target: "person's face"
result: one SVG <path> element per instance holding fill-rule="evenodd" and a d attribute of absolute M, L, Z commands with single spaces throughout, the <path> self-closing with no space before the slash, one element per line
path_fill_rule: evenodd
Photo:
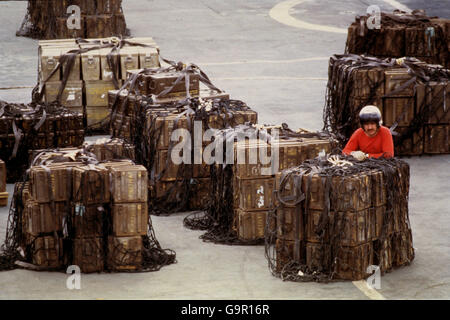
<path fill-rule="evenodd" d="M 377 123 L 375 122 L 368 122 L 364 124 L 363 125 L 363 129 L 366 134 L 370 137 L 374 137 L 377 133 Z"/>

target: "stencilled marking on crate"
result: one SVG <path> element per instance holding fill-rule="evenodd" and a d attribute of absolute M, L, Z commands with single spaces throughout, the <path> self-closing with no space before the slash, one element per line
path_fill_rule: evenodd
<path fill-rule="evenodd" d="M 261 185 L 259 189 L 257 190 L 257 194 L 261 195 L 259 196 L 257 204 L 258 208 L 260 208 L 264 206 L 264 186 Z"/>

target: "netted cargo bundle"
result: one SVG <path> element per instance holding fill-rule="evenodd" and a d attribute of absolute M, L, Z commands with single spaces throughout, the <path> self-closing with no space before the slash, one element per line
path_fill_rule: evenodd
<path fill-rule="evenodd" d="M 126 27 L 125 18 L 122 9 L 122 0 L 28 0 L 27 13 L 20 28 L 16 33 L 17 36 L 23 36 L 38 39 L 60 39 L 85 37 L 92 38 L 129 35 L 129 31 Z M 78 9 L 72 7 L 74 5 L 78 6 Z"/>
<path fill-rule="evenodd" d="M 336 280 L 360 280 L 368 277 L 378 266 L 382 274 L 401 266 L 408 265 L 414 258 L 414 252 L 408 208 L 409 180 L 409 164 L 398 159 L 370 159 L 360 162 L 350 157 L 328 155 L 305 161 L 302 165 L 285 170 L 277 174 L 274 194 L 275 209 L 269 213 L 266 227 L 266 256 L 269 262 L 269 268 L 273 275 L 289 281 L 309 281 L 326 282 Z"/>
<path fill-rule="evenodd" d="M 275 175 L 278 171 L 298 165 L 307 159 L 315 158 L 321 153 L 330 153 L 334 147 L 334 142 L 327 134 L 310 132 L 303 130 L 293 131 L 284 124 L 280 126 L 255 126 L 245 125 L 230 129 L 220 130 L 216 138 L 224 141 L 222 154 L 225 158 L 211 166 L 210 200 L 207 211 L 202 213 L 193 213 L 185 218 L 184 225 L 191 229 L 208 230 L 201 238 L 205 241 L 224 244 L 262 244 L 264 240 L 264 231 L 266 227 L 267 214 L 273 207 L 273 193 L 275 182 Z"/>
<path fill-rule="evenodd" d="M 192 97 L 200 97 L 205 100 L 220 99 L 226 99 L 230 96 L 212 84 L 208 77 L 197 65 L 193 64 L 186 65 L 181 62 L 175 63 L 174 61 L 164 60 L 169 66 L 160 68 L 146 68 L 127 71 L 127 77 L 130 83 L 125 86 L 132 95 L 152 97 L 153 104 L 165 104 L 182 100 Z"/>
<path fill-rule="evenodd" d="M 203 160 L 203 152 L 207 144 L 203 137 L 209 130 L 236 126 L 240 124 L 257 122 L 257 113 L 249 108 L 244 102 L 237 100 L 230 100 L 227 94 L 213 85 L 208 77 L 194 64 L 186 65 L 165 60 L 169 67 L 157 69 L 144 69 L 129 72 L 129 76 L 121 89 L 108 92 L 111 109 L 111 124 L 112 136 L 122 138 L 136 146 L 136 160 L 149 170 L 149 187 L 151 194 L 149 206 L 153 214 L 167 214 L 187 210 L 199 210 L 206 209 L 210 182 L 209 167 Z M 183 160 L 180 164 L 173 161 L 173 149 L 182 139 L 188 145 L 183 155 Z M 199 85 L 206 86 L 203 90 Z M 176 139 L 171 139 L 174 134 Z"/>
<path fill-rule="evenodd" d="M 156 68 L 160 67 L 159 49 L 152 38 L 136 38 L 120 39 L 113 37 L 97 39 L 72 39 L 39 41 L 38 83 L 33 92 L 33 101 L 42 101 L 51 102 L 56 101 L 70 109 L 82 112 L 86 119 L 86 124 L 89 133 L 107 133 L 110 120 L 108 106 L 108 91 L 121 88 L 127 76 L 127 71 L 138 68 Z"/>
<path fill-rule="evenodd" d="M 8 174 L 8 182 L 14 182 L 18 180 L 24 172 L 28 164 L 28 156 L 29 150 L 62 147 L 79 146 L 84 142 L 83 114 L 69 110 L 56 104 L 35 104 L 37 103 L 24 104 L 10 103 L 0 100 L 0 158 L 6 162 Z"/>
<path fill-rule="evenodd" d="M 437 65 L 429 65 L 414 58 L 386 59 L 354 55 L 335 55 L 330 58 L 326 99 L 323 112 L 324 130 L 333 133 L 341 144 L 342 148 L 355 130 L 359 127 L 359 112 L 365 105 L 376 105 L 382 113 L 383 125 L 390 128 L 394 137 L 395 156 L 450 153 L 449 127 L 450 119 L 449 107 L 450 103 L 450 71 Z"/>
<path fill-rule="evenodd" d="M 83 273 L 110 271 L 126 271 L 131 272 L 156 271 L 164 266 L 175 262 L 175 252 L 169 249 L 163 249 L 156 239 L 148 209 L 148 181 L 147 170 L 142 166 L 122 157 L 116 158 L 114 153 L 108 155 L 109 160 L 99 162 L 94 153 L 87 151 L 92 145 L 84 149 L 65 148 L 53 150 L 43 150 L 35 156 L 24 180 L 16 183 L 8 220 L 6 239 L 0 254 L 0 270 L 22 267 L 34 270 L 64 270 L 70 265 L 77 265 Z M 101 141 L 97 145 L 106 146 Z M 121 144 L 117 141 L 112 143 Z"/>
<path fill-rule="evenodd" d="M 209 165 L 203 155 L 209 143 L 202 139 L 210 129 L 229 127 L 240 124 L 257 122 L 257 113 L 249 108 L 244 102 L 236 100 L 221 100 L 215 101 L 210 104 L 200 102 L 196 98 L 186 106 L 175 111 L 166 111 L 149 108 L 147 112 L 146 121 L 143 132 L 144 148 L 140 154 L 142 161 L 151 173 L 149 181 L 149 187 L 152 195 L 150 206 L 153 213 L 162 214 L 190 210 L 202 210 L 206 208 L 208 203 L 211 182 Z M 183 129 L 183 138 L 192 136 L 192 139 L 187 138 L 187 148 L 181 152 L 184 160 L 180 164 L 175 163 L 173 156 L 175 152 L 180 153 L 177 149 L 178 140 L 173 141 L 172 137 L 177 129 Z M 221 117 L 225 112 L 227 116 Z"/>
<path fill-rule="evenodd" d="M 30 166 L 40 165 L 44 164 L 44 165 L 56 162 L 70 162 L 80 158 L 87 159 L 86 157 L 92 158 L 96 161 L 103 162 L 109 160 L 120 160 L 124 159 L 135 160 L 134 150 L 134 146 L 127 143 L 124 140 L 116 138 L 100 138 L 93 141 L 85 141 L 81 147 L 61 148 L 56 149 L 52 148 L 48 149 L 33 150 L 29 152 L 30 157 Z"/>
<path fill-rule="evenodd" d="M 367 16 L 357 16 L 355 20 L 348 29 L 348 34 L 345 53 L 352 54 L 362 54 L 374 56 L 381 58 L 387 58 L 414 57 L 431 64 L 439 64 L 450 69 L 450 20 L 427 16 L 424 10 L 414 10 L 410 14 L 396 10 L 392 14 L 381 12 L 380 28 L 368 28 L 368 20 L 374 18 Z"/>
<path fill-rule="evenodd" d="M 213 85 L 211 81 L 208 77 L 197 65 L 193 64 L 186 65 L 181 62 L 176 63 L 173 61 L 162 58 L 161 59 L 165 66 L 157 68 L 150 66 L 145 67 L 141 65 L 142 69 L 127 69 L 126 75 L 123 85 L 119 90 L 112 90 L 108 92 L 108 105 L 111 111 L 111 127 L 113 136 L 124 136 L 133 140 L 133 131 L 130 127 L 139 117 L 143 116 L 143 112 L 148 109 L 181 108 L 189 104 L 191 99 L 200 97 L 202 101 L 221 100 L 225 100 L 229 99 L 229 95 Z M 154 57 L 160 66 L 159 56 Z"/>

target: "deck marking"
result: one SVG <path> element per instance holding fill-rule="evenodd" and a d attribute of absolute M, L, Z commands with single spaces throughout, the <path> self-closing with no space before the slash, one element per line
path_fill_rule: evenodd
<path fill-rule="evenodd" d="M 373 300 L 386 300 L 386 298 L 375 289 L 370 288 L 365 280 L 361 280 L 359 281 L 352 281 L 353 284 L 362 292 L 369 298 Z"/>
<path fill-rule="evenodd" d="M 288 0 L 279 3 L 274 6 L 269 12 L 269 16 L 280 23 L 293 27 L 303 29 L 319 31 L 336 33 L 347 34 L 347 28 L 342 28 L 336 27 L 317 24 L 309 23 L 293 17 L 289 14 L 289 10 L 298 5 L 306 1 L 304 0 Z M 406 6 L 395 0 L 382 0 L 393 7 L 406 12 L 411 12 L 412 10 Z"/>

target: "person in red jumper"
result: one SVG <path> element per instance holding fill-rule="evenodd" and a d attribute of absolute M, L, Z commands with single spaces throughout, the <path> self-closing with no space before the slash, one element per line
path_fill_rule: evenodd
<path fill-rule="evenodd" d="M 342 152 L 347 155 L 351 155 L 355 158 L 361 161 L 367 158 L 375 158 L 384 157 L 389 158 L 394 156 L 394 148 L 392 135 L 387 127 L 383 126 L 382 125 L 381 113 L 377 107 L 372 105 L 368 105 L 361 109 L 359 116 L 361 127 L 355 131 Z"/>

